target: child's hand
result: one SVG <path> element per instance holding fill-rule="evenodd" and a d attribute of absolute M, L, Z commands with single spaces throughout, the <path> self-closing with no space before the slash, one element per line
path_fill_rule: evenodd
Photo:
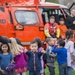
<path fill-rule="evenodd" d="M 5 71 L 1 69 L 1 73 L 4 74 L 5 74 Z"/>
<path fill-rule="evenodd" d="M 13 61 L 12 59 L 11 63 L 15 63 L 14 59 Z"/>
<path fill-rule="evenodd" d="M 46 51 L 44 50 L 40 51 L 43 53 L 46 53 Z"/>
<path fill-rule="evenodd" d="M 24 51 L 26 53 L 28 51 L 26 47 L 25 46 Z"/>
<path fill-rule="evenodd" d="M 74 60 L 72 60 L 71 63 L 74 64 Z"/>
<path fill-rule="evenodd" d="M 0 73 L 2 69 L 1 68 L 0 66 Z"/>

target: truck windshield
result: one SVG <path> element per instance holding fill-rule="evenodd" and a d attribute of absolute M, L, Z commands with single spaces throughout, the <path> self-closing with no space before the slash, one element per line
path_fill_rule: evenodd
<path fill-rule="evenodd" d="M 18 10 L 15 12 L 15 16 L 18 23 L 22 25 L 33 25 L 39 23 L 39 19 L 37 13 L 34 11 L 30 11 L 22 10 Z"/>

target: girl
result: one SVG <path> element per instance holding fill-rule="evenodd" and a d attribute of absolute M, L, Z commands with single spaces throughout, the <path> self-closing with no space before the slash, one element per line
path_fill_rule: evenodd
<path fill-rule="evenodd" d="M 73 70 L 75 70 L 75 42 L 74 45 L 74 50 L 73 54 L 74 58 L 74 61 L 72 65 Z"/>
<path fill-rule="evenodd" d="M 38 50 L 41 51 L 43 50 L 42 46 L 42 42 L 41 42 L 40 38 L 35 38 L 34 41 L 36 41 L 38 44 Z M 44 75 L 44 65 L 43 56 L 41 56 L 41 60 L 42 70 L 40 71 L 41 75 Z"/>
<path fill-rule="evenodd" d="M 11 53 L 10 54 L 10 49 L 8 44 L 6 43 L 7 44 L 2 44 L 1 47 L 0 60 L 0 75 L 6 74 L 6 67 L 13 61 L 13 57 Z"/>
<path fill-rule="evenodd" d="M 73 57 L 74 47 L 74 43 L 72 42 L 73 36 L 73 31 L 72 30 L 68 30 L 66 33 L 66 42 L 65 40 L 66 44 L 65 42 L 65 47 L 67 50 L 67 75 L 72 75 L 72 72 L 73 68 L 72 70 L 73 59 L 74 61 Z"/>
<path fill-rule="evenodd" d="M 16 40 L 14 38 L 10 38 L 11 42 L 11 51 L 14 57 L 15 64 L 16 66 L 16 70 L 15 68 L 16 75 L 21 75 L 19 74 L 23 75 L 26 75 L 27 67 L 27 57 L 25 53 L 24 52 L 23 53 L 24 49 L 21 45 L 17 44 Z"/>

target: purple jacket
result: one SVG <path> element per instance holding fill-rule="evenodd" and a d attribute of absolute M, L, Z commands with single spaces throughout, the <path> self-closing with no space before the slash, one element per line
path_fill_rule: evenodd
<path fill-rule="evenodd" d="M 15 62 L 16 68 L 20 68 L 27 67 L 27 59 L 28 59 L 26 54 L 25 53 L 21 53 L 21 54 L 16 56 L 15 58 L 14 56 L 14 60 Z"/>

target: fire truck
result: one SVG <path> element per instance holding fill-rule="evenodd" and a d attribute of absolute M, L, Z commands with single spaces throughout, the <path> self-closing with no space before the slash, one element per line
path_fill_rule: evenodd
<path fill-rule="evenodd" d="M 49 21 L 49 17 L 51 16 L 55 16 L 56 22 L 58 23 L 60 18 L 62 17 L 65 18 L 69 15 L 69 10 L 67 6 L 62 5 L 48 2 L 43 2 L 45 1 L 41 2 L 43 1 L 40 2 L 40 0 L 0 0 L 0 35 L 3 36 L 7 36 L 9 38 L 11 37 L 18 38 L 20 39 L 23 45 L 29 45 L 32 40 L 36 37 L 39 37 L 44 43 L 46 36 L 45 38 L 44 31 L 44 27 L 45 23 Z"/>

